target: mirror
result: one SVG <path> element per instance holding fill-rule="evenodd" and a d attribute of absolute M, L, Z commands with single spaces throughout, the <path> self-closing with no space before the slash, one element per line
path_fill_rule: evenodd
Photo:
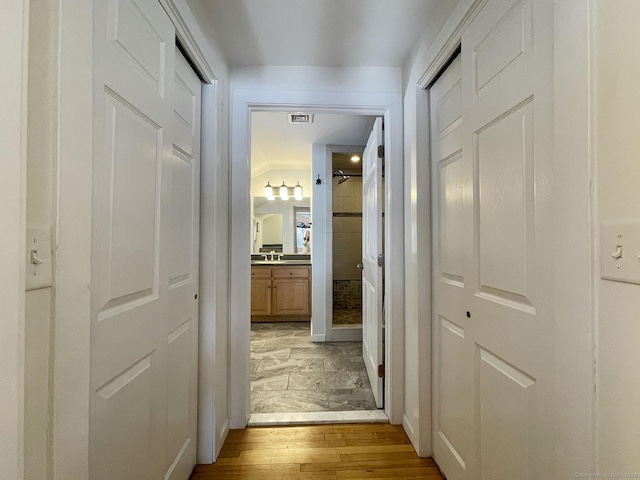
<path fill-rule="evenodd" d="M 299 240 L 303 234 L 302 228 L 297 228 L 297 219 L 300 215 L 310 211 L 310 198 L 306 197 L 299 201 L 295 200 L 283 201 L 277 198 L 271 202 L 263 197 L 254 197 L 253 210 L 253 241 L 252 254 L 275 251 L 287 254 L 302 253 L 301 247 L 298 246 Z M 304 225 L 308 226 L 309 222 Z"/>

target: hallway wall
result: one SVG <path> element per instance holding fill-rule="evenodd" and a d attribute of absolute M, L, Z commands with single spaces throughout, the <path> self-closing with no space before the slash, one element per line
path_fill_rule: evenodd
<path fill-rule="evenodd" d="M 26 54 L 26 17 L 28 13 L 28 4 L 20 0 L 3 1 L 0 28 L 3 40 L 0 44 L 0 56 L 3 60 L 3 67 L 0 71 L 0 143 L 3 149 L 3 157 L 0 163 L 0 256 L 0 267 L 2 271 L 0 278 L 0 366 L 0 413 L 0 478 L 11 480 L 23 478 L 24 462 L 24 391 L 23 387 L 24 373 L 24 269 L 23 265 L 25 188 L 26 150 L 26 90 L 27 82 L 25 66 Z"/>
<path fill-rule="evenodd" d="M 49 246 L 53 245 L 55 217 L 55 181 L 54 174 L 57 162 L 56 145 L 57 63 L 56 52 L 57 38 L 57 1 L 34 1 L 30 10 L 29 58 L 27 165 L 27 229 L 38 226 L 49 239 Z M 51 345 L 52 312 L 54 295 L 52 281 L 40 288 L 27 288 L 25 318 L 26 325 L 25 346 L 25 478 L 44 479 L 51 470 L 51 434 L 50 430 L 51 414 L 51 366 L 54 350 Z M 51 276 L 54 266 L 48 260 L 38 268 L 43 274 L 46 269 Z M 41 250 L 39 255 L 47 257 Z"/>
<path fill-rule="evenodd" d="M 594 2 L 595 104 L 596 206 L 595 233 L 597 333 L 597 399 L 596 408 L 597 472 L 640 473 L 640 417 L 638 413 L 640 390 L 637 367 L 640 363 L 640 285 L 600 280 L 600 230 L 603 221 L 630 219 L 640 221 L 640 136 L 640 97 L 638 90 L 640 75 L 640 32 L 637 27 L 637 20 L 640 16 L 640 3 L 634 0 L 619 0 L 615 2 L 600 0 Z M 640 254 L 640 245 L 636 245 L 629 254 L 635 256 Z"/>

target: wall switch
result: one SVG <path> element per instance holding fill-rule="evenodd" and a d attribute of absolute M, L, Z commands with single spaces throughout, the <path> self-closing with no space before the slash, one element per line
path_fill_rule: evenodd
<path fill-rule="evenodd" d="M 26 249 L 26 291 L 31 290 L 50 287 L 52 286 L 52 253 L 51 230 L 49 227 L 33 227 L 27 228 Z"/>
<path fill-rule="evenodd" d="M 622 220 L 620 221 L 606 221 L 602 223 L 601 254 L 601 279 L 636 284 L 640 284 L 640 220 Z"/>

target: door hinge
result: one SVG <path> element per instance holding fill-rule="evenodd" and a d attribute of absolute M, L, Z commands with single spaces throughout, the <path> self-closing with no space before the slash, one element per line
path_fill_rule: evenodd
<path fill-rule="evenodd" d="M 384 254 L 379 254 L 377 258 L 377 265 L 380 267 L 384 267 L 385 263 L 385 258 Z"/>
<path fill-rule="evenodd" d="M 377 154 L 378 158 L 384 158 L 385 153 L 385 149 L 384 145 L 379 145 L 378 148 Z"/>
<path fill-rule="evenodd" d="M 385 376 L 385 368 L 384 364 L 380 364 L 379 366 L 378 364 L 378 377 L 380 378 L 384 378 Z"/>

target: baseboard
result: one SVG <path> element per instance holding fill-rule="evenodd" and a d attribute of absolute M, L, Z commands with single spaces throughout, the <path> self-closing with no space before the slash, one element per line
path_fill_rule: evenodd
<path fill-rule="evenodd" d="M 326 335 L 324 334 L 312 334 L 311 337 L 311 342 L 318 343 L 322 342 L 326 342 Z"/>

